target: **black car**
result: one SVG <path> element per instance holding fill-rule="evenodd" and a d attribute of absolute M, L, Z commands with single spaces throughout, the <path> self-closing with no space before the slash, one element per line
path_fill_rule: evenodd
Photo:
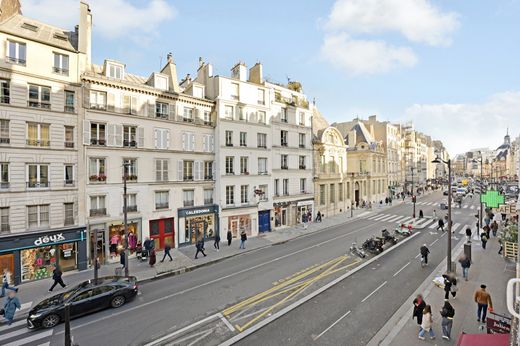
<path fill-rule="evenodd" d="M 70 303 L 70 317 L 74 318 L 110 307 L 117 308 L 123 305 L 128 301 L 134 298 L 138 292 L 137 282 L 135 277 L 108 276 L 99 278 L 95 283 L 94 280 L 84 281 L 66 292 L 53 296 L 42 301 L 30 310 L 27 320 L 27 325 L 29 329 L 42 328 L 53 328 L 60 322 L 64 320 L 65 310 L 65 305 Z"/>

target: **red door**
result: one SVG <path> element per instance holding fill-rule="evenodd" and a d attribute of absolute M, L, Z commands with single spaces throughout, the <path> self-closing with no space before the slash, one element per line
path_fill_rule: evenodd
<path fill-rule="evenodd" d="M 174 218 L 164 218 L 166 219 L 151 220 L 149 223 L 150 234 L 150 238 L 154 241 L 156 249 L 164 249 L 165 244 L 169 243 L 172 248 L 173 248 L 175 244 L 174 237 Z"/>

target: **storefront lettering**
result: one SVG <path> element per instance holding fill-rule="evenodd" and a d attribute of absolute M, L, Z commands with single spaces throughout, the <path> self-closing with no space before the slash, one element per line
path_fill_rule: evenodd
<path fill-rule="evenodd" d="M 44 244 L 52 243 L 60 241 L 65 240 L 65 236 L 64 238 L 63 233 L 58 233 L 60 234 L 50 235 L 46 235 L 35 240 L 34 243 L 36 246 L 40 246 Z"/>
<path fill-rule="evenodd" d="M 197 210 L 190 210 L 185 212 L 185 215 L 188 216 L 201 214 L 208 213 L 212 210 L 208 209 L 199 209 Z"/>

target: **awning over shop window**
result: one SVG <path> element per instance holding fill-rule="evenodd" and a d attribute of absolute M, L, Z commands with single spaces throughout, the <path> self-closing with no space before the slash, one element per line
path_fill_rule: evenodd
<path fill-rule="evenodd" d="M 508 346 L 509 342 L 510 334 L 461 334 L 458 339 L 457 346 L 491 346 L 489 345 L 498 346 Z"/>

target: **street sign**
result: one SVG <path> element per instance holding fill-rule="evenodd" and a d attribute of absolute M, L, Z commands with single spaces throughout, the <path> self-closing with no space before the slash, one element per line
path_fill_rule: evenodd
<path fill-rule="evenodd" d="M 509 317 L 491 312 L 486 320 L 487 334 L 509 334 L 511 331 L 511 318 Z"/>
<path fill-rule="evenodd" d="M 481 196 L 480 201 L 481 203 L 485 203 L 488 208 L 498 208 L 500 205 L 505 203 L 505 197 L 497 191 L 493 190 L 491 190 L 482 195 Z"/>

